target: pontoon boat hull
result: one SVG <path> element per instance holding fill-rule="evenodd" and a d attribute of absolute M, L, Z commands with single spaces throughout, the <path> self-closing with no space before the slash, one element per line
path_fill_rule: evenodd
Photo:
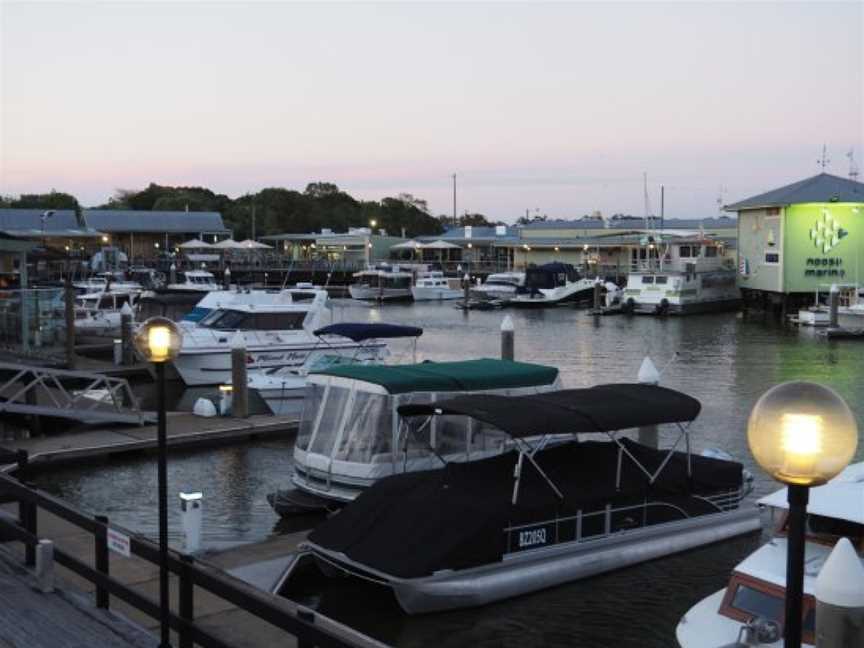
<path fill-rule="evenodd" d="M 364 573 L 385 581 L 391 586 L 400 605 L 410 615 L 477 606 L 529 593 L 680 552 L 759 530 L 761 523 L 758 509 L 753 507 L 729 512 L 700 516 L 679 522 L 653 526 L 586 542 L 574 542 L 505 556 L 501 562 L 457 571 L 446 570 L 424 578 L 402 579 L 375 572 L 353 562 L 343 554 L 328 551 L 314 545 L 308 545 L 311 551 L 329 563 L 338 565 L 350 573 Z"/>

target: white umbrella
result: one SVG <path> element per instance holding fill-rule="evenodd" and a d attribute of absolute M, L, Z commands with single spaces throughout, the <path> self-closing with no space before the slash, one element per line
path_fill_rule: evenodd
<path fill-rule="evenodd" d="M 424 243 L 422 247 L 425 249 L 438 249 L 442 250 L 447 249 L 459 249 L 460 246 L 440 240 L 438 240 L 431 243 L 425 244 Z"/>
<path fill-rule="evenodd" d="M 215 247 L 213 245 L 198 239 L 193 239 L 183 243 L 177 247 L 184 249 L 203 249 Z"/>
<path fill-rule="evenodd" d="M 214 244 L 210 247 L 221 249 L 245 249 L 245 246 L 238 242 L 232 239 L 226 239 Z"/>
<path fill-rule="evenodd" d="M 272 246 L 259 242 L 250 239 L 246 239 L 240 243 L 244 248 L 249 249 L 272 249 Z"/>
<path fill-rule="evenodd" d="M 410 240 L 402 243 L 397 244 L 393 245 L 390 249 L 420 249 L 426 246 L 414 240 Z"/>

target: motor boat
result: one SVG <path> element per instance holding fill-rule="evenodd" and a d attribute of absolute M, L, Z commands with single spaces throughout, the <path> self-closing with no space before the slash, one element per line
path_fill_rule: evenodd
<path fill-rule="evenodd" d="M 341 336 L 325 344 L 315 333 L 331 317 L 326 290 L 280 291 L 264 303 L 223 303 L 193 325 L 184 325 L 181 349 L 173 365 L 187 386 L 229 383 L 231 379 L 231 343 L 237 334 L 246 348 L 248 370 L 264 370 L 288 367 L 298 369 L 324 355 L 348 355 L 364 360 L 374 360 L 385 352 L 385 344 L 379 341 L 359 344 Z"/>
<path fill-rule="evenodd" d="M 78 281 L 73 281 L 72 285 L 79 293 L 86 294 L 93 294 L 103 292 L 113 292 L 128 293 L 135 292 L 140 293 L 143 289 L 142 285 L 136 281 L 127 281 L 123 272 L 102 272 L 94 275 L 86 279 Z"/>
<path fill-rule="evenodd" d="M 518 288 L 525 285 L 525 272 L 505 272 L 503 273 L 495 273 L 488 275 L 484 283 L 471 288 L 471 296 L 480 300 L 484 299 L 491 300 L 502 300 L 506 301 L 513 297 L 516 293 Z"/>
<path fill-rule="evenodd" d="M 509 303 L 516 306 L 529 307 L 536 307 L 555 306 L 563 304 L 586 304 L 591 302 L 593 298 L 595 280 L 580 277 L 573 266 L 569 264 L 555 262 L 539 266 L 531 267 L 526 270 L 524 285 L 518 288 L 515 295 L 510 298 Z"/>
<path fill-rule="evenodd" d="M 463 393 L 530 394 L 560 388 L 559 373 L 555 367 L 493 359 L 479 359 L 465 361 L 391 365 L 353 365 L 332 367 L 308 376 L 308 387 L 293 457 L 292 488 L 279 491 L 269 499 L 279 514 L 339 507 L 352 500 L 382 477 L 439 467 L 438 455 L 454 461 L 474 460 L 500 453 L 510 446 L 506 436 L 483 425 L 453 420 L 436 421 L 424 428 L 420 438 L 408 434 L 396 413 L 396 407 L 406 403 L 429 402 Z"/>
<path fill-rule="evenodd" d="M 633 264 L 628 276 L 622 300 L 623 312 L 662 315 L 677 315 L 735 310 L 741 305 L 741 295 L 736 283 L 737 275 L 730 259 L 726 258 L 724 246 L 712 239 L 701 236 L 689 238 L 666 239 L 659 235 L 648 238 L 646 245 L 633 248 Z"/>
<path fill-rule="evenodd" d="M 705 598 L 688 610 L 676 628 L 677 641 L 682 648 L 715 648 L 722 645 L 782 646 L 787 554 L 787 489 L 782 489 L 759 500 L 760 506 L 770 509 L 775 528 L 774 537 L 735 567 L 726 587 Z M 805 562 L 802 631 L 803 645 L 815 645 L 815 588 L 817 576 L 840 537 L 848 537 L 864 562 L 861 551 L 864 546 L 864 462 L 851 465 L 825 485 L 810 489 L 805 526 Z"/>
<path fill-rule="evenodd" d="M 117 290 L 112 289 L 76 296 L 75 301 L 75 328 L 77 335 L 106 336 L 115 336 L 121 333 L 122 314 L 121 310 L 126 303 L 133 309 L 137 308 L 137 303 L 140 293 Z"/>
<path fill-rule="evenodd" d="M 279 416 L 300 415 L 302 411 L 306 390 L 308 374 L 347 364 L 368 364 L 373 358 L 379 362 L 385 355 L 384 353 L 370 354 L 361 353 L 362 345 L 351 355 L 343 354 L 332 354 L 318 355 L 314 361 L 298 369 L 288 368 L 251 372 L 248 378 L 249 388 L 258 392 L 272 413 Z M 400 338 L 418 338 L 423 332 L 421 328 L 379 323 L 341 323 L 327 326 L 315 331 L 324 346 L 329 345 L 334 336 L 347 338 L 357 343 L 373 343 L 378 340 Z"/>
<path fill-rule="evenodd" d="M 514 443 L 510 452 L 472 462 L 447 462 L 437 470 L 396 474 L 379 480 L 347 506 L 315 528 L 285 572 L 280 593 L 290 595 L 291 573 L 310 560 L 326 575 L 360 577 L 391 589 L 403 611 L 413 614 L 476 606 L 544 589 L 758 530 L 761 522 L 757 508 L 744 502 L 750 487 L 741 463 L 690 453 L 689 426 L 701 409 L 699 401 L 678 391 L 647 384 L 616 384 L 522 396 L 468 395 L 433 402 L 400 404 L 397 410 L 410 430 L 424 438 L 433 422 L 490 427 Z M 655 449 L 620 436 L 621 429 L 664 424 L 676 425 L 679 437 L 669 450 Z M 570 442 L 549 445 L 549 438 L 569 434 Z M 684 439 L 687 452 L 674 449 Z M 604 441 L 586 438 L 599 433 Z"/>
<path fill-rule="evenodd" d="M 259 289 L 245 288 L 238 286 L 231 290 L 215 290 L 204 295 L 186 315 L 180 320 L 181 325 L 188 326 L 198 323 L 215 309 L 235 305 L 267 306 L 277 304 L 294 304 L 313 300 L 322 290 L 311 285 L 298 284 L 297 286 L 278 289 Z"/>
<path fill-rule="evenodd" d="M 418 275 L 411 289 L 411 293 L 414 301 L 435 301 L 459 299 L 464 295 L 464 291 L 458 287 L 452 287 L 448 280 L 441 271 L 430 271 Z"/>
<path fill-rule="evenodd" d="M 207 293 L 220 290 L 224 287 L 218 282 L 213 274 L 205 270 L 189 270 L 178 274 L 179 281 L 175 283 L 170 283 L 165 286 L 164 291 L 169 292 L 190 292 Z"/>
<path fill-rule="evenodd" d="M 349 285 L 349 294 L 353 299 L 365 301 L 405 301 L 413 299 L 411 289 L 414 276 L 413 272 L 409 270 L 404 270 L 398 265 L 389 265 L 385 264 L 352 274 L 355 282 Z"/>

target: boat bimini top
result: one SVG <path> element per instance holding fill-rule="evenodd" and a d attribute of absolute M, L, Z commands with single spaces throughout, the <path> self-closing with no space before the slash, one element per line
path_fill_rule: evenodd
<path fill-rule="evenodd" d="M 466 395 L 435 403 L 400 405 L 397 412 L 403 417 L 462 415 L 484 422 L 508 434 L 514 439 L 519 455 L 514 475 L 513 505 L 517 503 L 523 458 L 529 460 L 559 498 L 563 499 L 562 493 L 536 462 L 534 456 L 554 436 L 583 433 L 604 433 L 619 447 L 615 485 L 620 490 L 623 456 L 627 456 L 647 476 L 649 485 L 653 485 L 673 454 L 681 440 L 685 440 L 687 455 L 687 478 L 693 477 L 688 425 L 700 414 L 701 406 L 698 400 L 675 390 L 653 385 L 624 383 L 599 385 L 590 388 L 572 389 L 513 397 L 488 394 Z M 619 437 L 620 431 L 642 426 L 651 426 L 675 423 L 679 429 L 679 435 L 661 463 L 653 471 L 646 467 Z"/>
<path fill-rule="evenodd" d="M 423 329 L 418 327 L 381 323 L 339 323 L 325 326 L 314 331 L 314 335 L 320 336 L 334 335 L 348 338 L 356 342 L 364 341 L 370 339 L 388 339 L 395 338 L 420 337 L 423 333 Z"/>

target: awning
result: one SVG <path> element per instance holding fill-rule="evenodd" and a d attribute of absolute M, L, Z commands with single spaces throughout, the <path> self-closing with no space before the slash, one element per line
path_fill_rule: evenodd
<path fill-rule="evenodd" d="M 315 336 L 336 335 L 348 338 L 356 342 L 372 339 L 416 337 L 422 336 L 423 328 L 382 323 L 340 323 L 323 327 L 314 331 Z"/>
<path fill-rule="evenodd" d="M 429 404 L 411 404 L 400 406 L 397 411 L 402 416 L 463 415 L 488 423 L 516 438 L 546 434 L 559 434 L 607 432 L 643 426 L 692 421 L 697 417 L 701 409 L 699 401 L 678 391 L 653 385 L 623 383 L 602 385 L 584 389 L 572 389 L 527 396 L 469 395 Z"/>

